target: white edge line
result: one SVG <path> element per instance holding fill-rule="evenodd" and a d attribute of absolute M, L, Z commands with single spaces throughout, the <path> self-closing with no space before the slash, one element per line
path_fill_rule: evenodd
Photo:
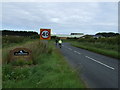
<path fill-rule="evenodd" d="M 84 56 L 96 62 L 109 68 L 113 70 L 116 69 L 103 63 L 94 59 L 89 57 L 90 56 Z"/>

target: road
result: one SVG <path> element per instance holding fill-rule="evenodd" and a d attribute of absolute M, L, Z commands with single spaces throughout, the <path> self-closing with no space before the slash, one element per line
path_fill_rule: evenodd
<path fill-rule="evenodd" d="M 102 55 L 89 51 L 75 47 L 72 46 L 68 43 L 63 43 L 63 47 L 60 50 L 65 57 L 68 63 L 76 69 L 77 69 L 77 70 L 80 74 L 80 76 L 84 81 L 88 88 L 118 88 L 118 61 L 119 60 L 115 59 Z"/>

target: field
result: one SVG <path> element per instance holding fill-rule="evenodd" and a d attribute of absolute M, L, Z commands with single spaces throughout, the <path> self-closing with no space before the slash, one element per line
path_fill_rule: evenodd
<path fill-rule="evenodd" d="M 119 41 L 120 36 L 115 36 L 117 37 L 113 37 L 101 38 L 96 39 L 92 38 L 81 38 L 77 40 L 70 40 L 67 42 L 71 42 L 72 45 L 77 47 L 85 49 L 98 53 L 108 56 L 115 58 L 118 58 L 116 59 L 120 58 L 120 56 L 118 52 L 119 52 L 119 47 L 118 49 L 120 41 L 120 39 Z"/>
<path fill-rule="evenodd" d="M 3 73 L 2 78 L 3 79 L 2 84 L 3 88 L 85 88 L 85 85 L 80 78 L 75 70 L 68 65 L 64 58 L 61 54 L 58 49 L 55 48 L 53 42 L 51 41 L 45 42 L 38 39 L 26 39 L 22 42 L 20 38 L 22 37 L 15 38 L 11 37 L 3 37 L 8 39 L 3 39 L 2 58 L 3 63 L 2 72 Z M 19 62 L 16 65 L 16 66 L 11 63 L 7 64 L 8 57 L 9 53 L 10 50 L 15 48 L 17 47 L 24 47 L 28 48 L 32 50 L 33 61 L 32 65 L 31 63 L 26 65 L 25 63 Z M 19 41 L 15 40 L 11 41 L 9 41 L 13 39 L 20 39 Z M 9 45 L 7 47 L 8 42 L 9 43 Z M 10 42 L 12 44 L 10 45 Z M 3 43 L 6 42 L 7 42 L 7 43 Z M 7 41 L 4 41 L 5 40 Z"/>

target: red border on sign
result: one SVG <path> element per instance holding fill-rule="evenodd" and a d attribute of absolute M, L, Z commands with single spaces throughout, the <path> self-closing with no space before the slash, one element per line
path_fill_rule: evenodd
<path fill-rule="evenodd" d="M 40 39 L 43 40 L 50 40 L 51 36 L 51 29 L 40 29 Z M 43 38 L 42 35 L 43 30 L 44 31 L 48 31 L 49 33 L 49 34 L 48 38 Z"/>
<path fill-rule="evenodd" d="M 50 36 L 50 31 L 48 30 L 42 30 L 40 34 L 43 39 L 48 39 Z M 48 38 L 46 38 L 42 37 L 42 32 L 44 31 L 48 31 L 49 35 Z"/>

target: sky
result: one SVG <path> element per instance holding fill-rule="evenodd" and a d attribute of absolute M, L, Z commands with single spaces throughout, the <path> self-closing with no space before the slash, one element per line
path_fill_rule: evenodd
<path fill-rule="evenodd" d="M 10 30 L 35 31 L 39 33 L 40 32 L 40 28 L 45 28 L 52 29 L 52 33 L 55 34 L 63 34 L 78 33 L 91 34 L 95 34 L 99 32 L 118 32 L 118 4 L 117 2 L 1 2 L 0 4 L 2 3 L 2 20 L 0 19 L 1 23 L 2 21 L 2 26 L 0 26 L 0 30 L 4 30 L 5 29 Z"/>

